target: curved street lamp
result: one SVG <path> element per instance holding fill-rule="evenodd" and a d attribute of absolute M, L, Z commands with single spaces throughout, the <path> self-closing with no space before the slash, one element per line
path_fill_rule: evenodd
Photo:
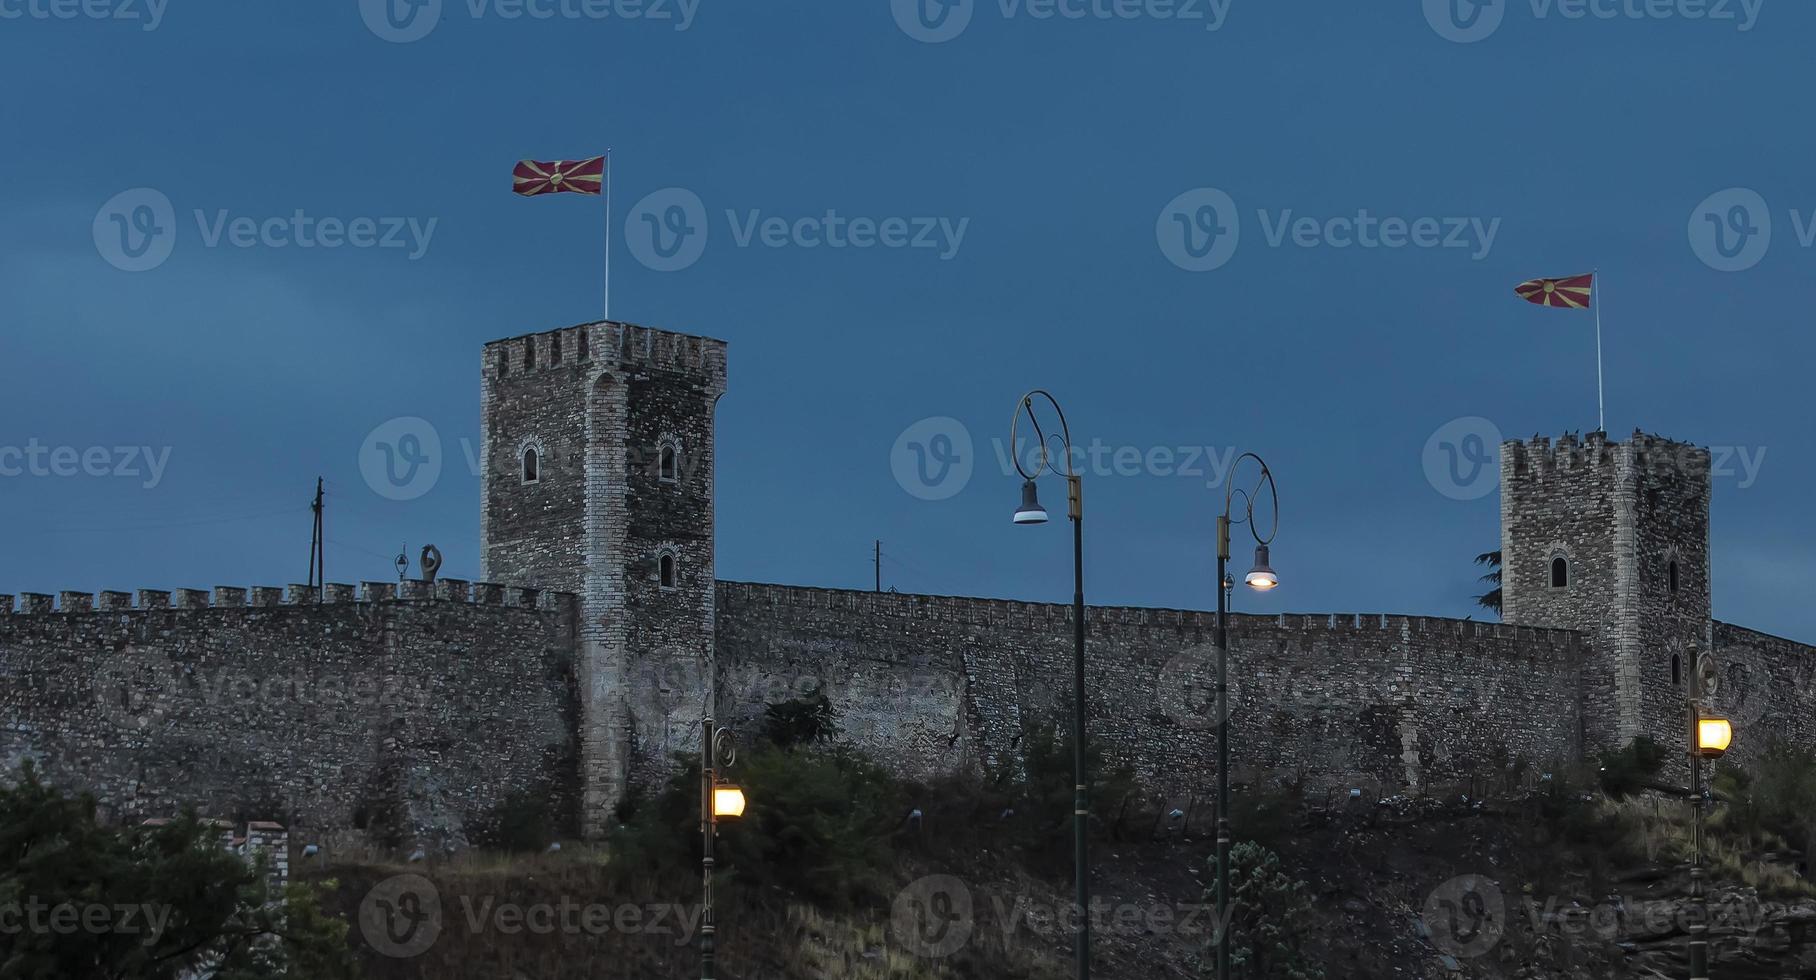
<path fill-rule="evenodd" d="M 1217 831 L 1218 876 L 1217 883 L 1217 920 L 1225 933 L 1219 937 L 1216 976 L 1219 980 L 1230 978 L 1230 898 L 1229 869 L 1232 834 L 1228 815 L 1230 803 L 1229 779 L 1230 759 L 1228 689 L 1228 596 L 1234 584 L 1227 577 L 1232 523 L 1246 526 L 1256 544 L 1254 564 L 1244 579 L 1249 588 L 1264 592 L 1277 588 L 1280 580 L 1270 564 L 1269 547 L 1278 530 L 1279 516 L 1278 501 L 1273 476 L 1265 461 L 1253 453 L 1243 453 L 1230 468 L 1226 490 L 1225 505 L 1217 523 L 1217 674 L 1218 808 Z M 1263 537 L 1255 522 L 1255 499 L 1265 485 L 1273 514 L 1267 534 Z M 1235 478 L 1245 460 L 1253 460 L 1261 469 L 1252 491 L 1237 488 Z M 1240 493 L 1243 501 L 1241 519 L 1233 519 L 1235 496 Z"/>
<path fill-rule="evenodd" d="M 1719 677 L 1712 658 L 1699 654 L 1693 642 L 1689 650 L 1691 667 L 1687 689 L 1690 780 L 1690 800 L 1693 810 L 1694 861 L 1691 870 L 1691 898 L 1698 912 L 1687 930 L 1691 980 L 1705 980 L 1709 977 L 1708 956 L 1708 916 L 1704 864 L 1705 836 L 1705 814 L 1712 796 L 1704 784 L 1703 769 L 1705 762 L 1711 765 L 1728 751 L 1732 743 L 1733 731 L 1730 720 L 1704 713 L 1704 683 L 1713 684 Z"/>
<path fill-rule="evenodd" d="M 1085 697 L 1085 618 L 1082 551 L 1082 500 L 1080 475 L 1074 470 L 1072 447 L 1064 412 L 1054 398 L 1046 390 L 1036 389 L 1020 397 L 1012 416 L 1009 447 L 1017 471 L 1023 479 L 1020 503 L 1012 520 L 1019 525 L 1046 524 L 1050 517 L 1039 502 L 1036 481 L 1044 472 L 1060 472 L 1051 459 L 1050 440 L 1059 440 L 1068 490 L 1068 514 L 1073 524 L 1075 588 L 1073 615 L 1075 684 L 1074 725 L 1075 803 L 1074 807 L 1076 902 L 1079 911 L 1075 945 L 1075 967 L 1077 980 L 1088 980 L 1090 949 L 1089 876 L 1087 862 L 1089 801 L 1085 757 L 1086 706 Z M 1017 447 L 1016 430 L 1025 413 L 1040 448 L 1032 472 L 1025 467 Z M 1034 410 L 1035 398 L 1044 398 L 1058 418 L 1059 431 L 1050 435 L 1043 430 Z"/>
<path fill-rule="evenodd" d="M 740 788 L 721 779 L 719 769 L 732 767 L 737 759 L 734 737 L 729 729 L 718 728 L 709 713 L 703 720 L 701 823 L 703 838 L 703 905 L 701 922 L 702 980 L 713 980 L 715 973 L 716 939 L 713 880 L 715 865 L 714 849 L 719 819 L 736 819 L 742 817 L 746 802 L 744 794 Z"/>

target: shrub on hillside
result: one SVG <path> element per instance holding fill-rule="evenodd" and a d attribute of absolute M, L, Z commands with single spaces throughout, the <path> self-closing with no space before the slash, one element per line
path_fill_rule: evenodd
<path fill-rule="evenodd" d="M 1245 980 L 1323 980 L 1323 970 L 1307 953 L 1312 910 L 1306 884 L 1286 874 L 1276 853 L 1252 841 L 1233 845 L 1230 856 L 1231 920 L 1228 926 L 1232 975 Z M 1216 902 L 1215 884 L 1203 896 L 1207 904 Z M 1207 966 L 1213 966 L 1217 950 L 1213 947 L 1207 951 Z M 1209 874 L 1216 876 L 1218 863 L 1212 858 Z"/>

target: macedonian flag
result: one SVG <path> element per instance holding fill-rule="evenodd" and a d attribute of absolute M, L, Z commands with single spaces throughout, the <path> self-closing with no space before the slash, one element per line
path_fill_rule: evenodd
<path fill-rule="evenodd" d="M 529 196 L 565 192 L 595 195 L 602 194 L 606 160 L 603 156 L 583 160 L 543 162 L 531 160 L 520 161 L 513 170 L 514 192 L 523 196 Z"/>
<path fill-rule="evenodd" d="M 1516 293 L 1529 302 L 1542 306 L 1572 309 L 1585 309 L 1591 307 L 1594 281 L 1594 273 L 1564 278 L 1531 280 L 1516 286 Z"/>

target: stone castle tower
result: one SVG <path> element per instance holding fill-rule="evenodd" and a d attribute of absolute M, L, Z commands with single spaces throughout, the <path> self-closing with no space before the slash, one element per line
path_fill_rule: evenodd
<path fill-rule="evenodd" d="M 664 767 L 672 752 L 698 748 L 700 717 L 711 688 L 715 615 L 713 439 L 715 405 L 727 388 L 724 342 L 608 321 L 488 343 L 483 355 L 481 562 L 486 579 L 579 594 L 582 600 L 581 649 L 577 664 L 580 771 L 584 830 L 596 836 L 631 783 Z"/>
<path fill-rule="evenodd" d="M 1582 693 L 1589 746 L 1612 747 L 1647 734 L 1668 745 L 1681 740 L 1684 689 L 1695 651 L 1709 651 L 1712 641 L 1709 551 L 1711 486 L 1709 450 L 1636 432 L 1628 443 L 1612 443 L 1599 431 L 1580 439 L 1567 435 L 1554 445 L 1546 438 L 1505 443 L 1501 460 L 1503 621 L 1518 626 L 1569 628 L 1587 636 L 1596 649 Z"/>

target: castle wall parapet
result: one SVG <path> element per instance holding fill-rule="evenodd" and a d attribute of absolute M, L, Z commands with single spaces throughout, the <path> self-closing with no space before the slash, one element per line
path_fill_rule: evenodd
<path fill-rule="evenodd" d="M 723 340 L 614 321 L 599 321 L 492 341 L 484 345 L 483 375 L 488 378 L 506 377 L 592 363 L 604 366 L 635 367 L 706 373 L 717 388 L 724 389 L 726 377 L 726 344 Z"/>
<path fill-rule="evenodd" d="M 957 623 L 982 626 L 1070 624 L 1073 607 L 1062 603 L 1037 603 L 1018 600 L 874 592 L 817 587 L 719 581 L 718 592 L 720 607 L 730 610 L 744 604 L 802 611 L 849 613 L 855 617 Z M 1582 634 L 1572 630 L 1539 628 L 1453 618 L 1374 613 L 1285 613 L 1270 615 L 1231 613 L 1230 628 L 1234 631 L 1273 629 L 1301 632 L 1396 632 L 1515 641 L 1561 650 L 1581 650 L 1586 642 Z M 1216 611 L 1140 607 L 1086 606 L 1086 620 L 1089 627 L 1160 627 L 1206 631 L 1216 628 Z"/>
<path fill-rule="evenodd" d="M 96 593 L 68 590 L 53 595 L 34 593 L 0 595 L 0 617 L 142 612 L 172 610 L 276 609 L 383 602 L 435 602 L 496 606 L 545 612 L 561 612 L 576 608 L 577 598 L 573 593 L 440 578 L 434 581 L 366 582 L 357 588 L 351 584 L 327 583 L 320 590 L 310 585 L 236 587 L 219 585 L 213 589 L 139 590 L 135 592 L 112 590 Z"/>

